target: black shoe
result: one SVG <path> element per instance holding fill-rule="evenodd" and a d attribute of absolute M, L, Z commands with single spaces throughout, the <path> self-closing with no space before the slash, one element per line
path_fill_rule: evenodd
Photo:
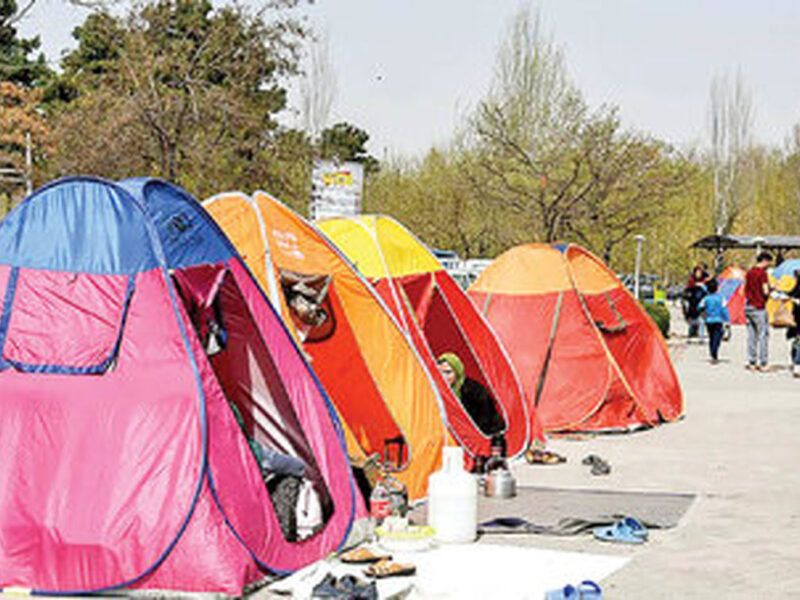
<path fill-rule="evenodd" d="M 329 573 L 312 589 L 312 598 L 325 598 L 344 599 L 349 598 L 342 590 L 337 587 L 337 578 L 330 573 Z"/>

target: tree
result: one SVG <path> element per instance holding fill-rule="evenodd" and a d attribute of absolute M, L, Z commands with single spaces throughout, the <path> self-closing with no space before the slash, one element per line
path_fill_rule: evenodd
<path fill-rule="evenodd" d="M 613 114 L 606 121 L 592 124 L 594 139 L 593 146 L 595 152 L 587 154 L 588 172 L 596 183 L 567 224 L 573 236 L 602 256 L 605 262 L 610 263 L 614 249 L 637 234 L 652 229 L 654 224 L 665 222 L 675 209 L 674 201 L 684 192 L 687 184 L 696 174 L 696 168 L 666 144 L 634 132 L 621 131 L 619 119 Z"/>
<path fill-rule="evenodd" d="M 55 172 L 93 172 L 116 178 L 137 174 L 157 175 L 178 182 L 201 196 L 229 187 L 270 187 L 276 194 L 287 193 L 275 171 L 283 141 L 308 143 L 303 136 L 286 136 L 274 117 L 286 106 L 286 92 L 281 82 L 298 72 L 299 47 L 308 32 L 301 22 L 283 10 L 297 6 L 301 0 L 275 0 L 264 11 L 253 13 L 235 4 L 214 9 L 208 0 L 160 0 L 142 6 L 121 20 L 106 13 L 93 16 L 74 32 L 79 47 L 65 59 L 60 92 L 55 94 L 56 134 L 61 151 L 53 162 Z"/>
<path fill-rule="evenodd" d="M 319 148 L 318 152 L 321 158 L 332 159 L 342 162 L 346 161 L 361 162 L 369 173 L 378 170 L 378 161 L 367 152 L 366 145 L 370 137 L 367 132 L 352 124 L 345 122 L 339 122 L 323 130 L 320 135 Z"/>
<path fill-rule="evenodd" d="M 27 87 L 40 85 L 49 79 L 52 73 L 47 64 L 44 56 L 41 52 L 33 59 L 31 55 L 39 49 L 41 40 L 37 37 L 24 39 L 19 37 L 16 25 L 20 18 L 25 15 L 32 5 L 31 1 L 20 10 L 14 0 L 0 0 L 0 80 Z"/>
<path fill-rule="evenodd" d="M 715 219 L 715 230 L 718 235 L 729 234 L 743 207 L 747 191 L 744 187 L 744 172 L 748 169 L 747 158 L 751 143 L 753 116 L 751 95 L 745 86 L 740 70 L 732 84 L 727 75 L 713 77 L 710 89 L 709 105 L 711 148 L 711 155 L 714 173 L 713 208 Z"/>
<path fill-rule="evenodd" d="M 529 239 L 532 233 L 546 242 L 562 238 L 568 230 L 573 213 L 598 183 L 589 169 L 589 156 L 597 151 L 594 145 L 597 138 L 593 133 L 594 123 L 604 121 L 606 108 L 591 116 L 580 93 L 567 76 L 562 52 L 543 31 L 539 17 L 532 18 L 528 11 L 521 11 L 512 20 L 505 41 L 499 51 L 492 90 L 480 104 L 472 121 L 473 144 L 477 150 L 477 164 L 486 177 L 480 178 L 484 195 L 496 205 L 514 211 L 519 233 Z M 508 242 L 523 241 L 514 236 Z"/>
<path fill-rule="evenodd" d="M 37 177 L 31 168 L 43 160 L 51 150 L 49 126 L 38 107 L 41 100 L 42 90 L 37 88 L 31 89 L 9 82 L 1 82 L 0 87 L 0 174 L 2 174 L 0 192 L 2 199 L 0 206 L 0 217 L 8 211 L 27 191 L 25 183 L 35 184 Z"/>

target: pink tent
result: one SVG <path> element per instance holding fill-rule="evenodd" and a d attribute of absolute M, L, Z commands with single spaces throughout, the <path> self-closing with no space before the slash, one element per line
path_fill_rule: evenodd
<path fill-rule="evenodd" d="M 67 178 L 37 191 L 0 223 L 0 487 L 0 588 L 21 587 L 39 592 L 82 593 L 123 587 L 237 594 L 268 572 L 289 572 L 314 561 L 340 547 L 359 508 L 339 425 L 325 394 L 281 322 L 230 243 L 196 201 L 181 189 L 157 180 L 132 180 L 118 184 L 94 178 Z M 282 532 L 271 498 L 249 441 L 304 463 L 304 486 L 319 508 L 321 525 L 308 537 L 291 543 Z M 243 432 L 229 403 L 242 414 Z"/>

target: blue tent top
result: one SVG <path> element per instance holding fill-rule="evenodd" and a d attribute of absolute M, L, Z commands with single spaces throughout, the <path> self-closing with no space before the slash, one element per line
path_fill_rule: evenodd
<path fill-rule="evenodd" d="M 794 276 L 795 271 L 800 269 L 800 259 L 788 259 L 783 262 L 777 267 L 773 271 L 773 277 L 779 279 L 784 276 Z"/>
<path fill-rule="evenodd" d="M 98 274 L 130 274 L 155 268 L 163 264 L 170 268 L 182 268 L 196 264 L 219 263 L 236 254 L 230 243 L 196 200 L 183 190 L 162 180 L 146 178 L 132 179 L 117 183 L 95 177 L 78 176 L 60 179 L 41 188 L 27 198 L 0 222 L 0 263 L 17 267 Z"/>

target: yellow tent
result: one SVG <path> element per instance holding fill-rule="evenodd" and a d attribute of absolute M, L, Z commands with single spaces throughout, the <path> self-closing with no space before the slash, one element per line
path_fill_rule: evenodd
<path fill-rule="evenodd" d="M 488 454 L 492 436 L 481 423 L 478 415 L 466 412 L 460 401 L 436 370 L 436 357 L 447 352 L 454 352 L 464 363 L 467 378 L 476 382 L 488 390 L 504 423 L 502 433 L 505 437 L 509 455 L 516 455 L 524 451 L 532 437 L 541 439 L 541 429 L 535 414 L 530 414 L 526 405 L 522 388 L 510 360 L 488 323 L 428 249 L 407 229 L 390 217 L 382 215 L 364 215 L 356 217 L 322 220 L 318 225 L 353 263 L 363 275 L 370 279 L 378 292 L 406 329 L 434 375 L 447 412 L 450 425 L 461 443 L 474 456 Z"/>

